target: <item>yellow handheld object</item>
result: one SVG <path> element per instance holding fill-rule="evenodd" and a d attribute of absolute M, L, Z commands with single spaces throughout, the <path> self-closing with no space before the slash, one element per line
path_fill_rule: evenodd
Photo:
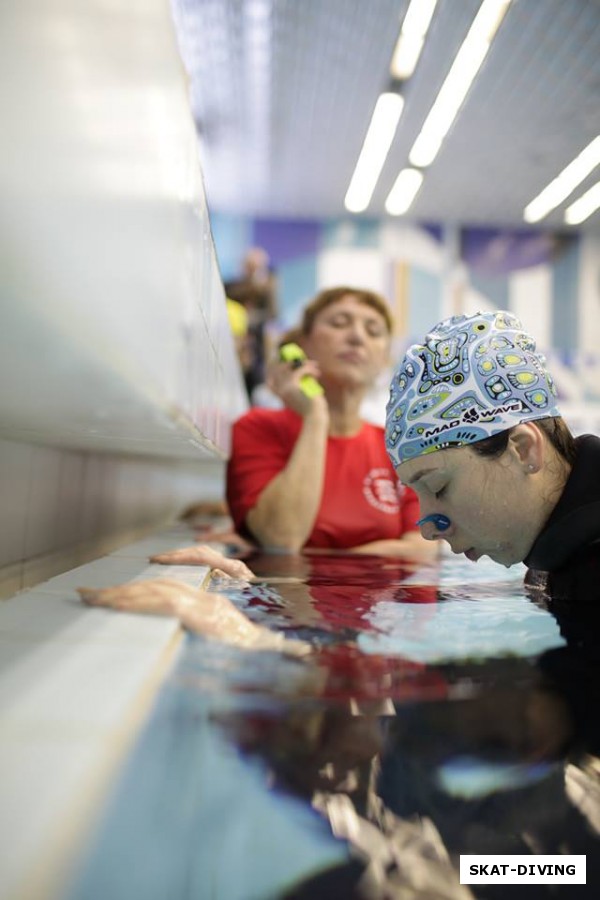
<path fill-rule="evenodd" d="M 282 361 L 290 362 L 296 367 L 300 366 L 306 358 L 306 355 L 300 346 L 295 343 L 287 343 L 280 348 L 279 354 Z M 311 375 L 304 375 L 300 381 L 300 387 L 307 397 L 315 397 L 323 394 L 324 390 L 318 381 Z"/>

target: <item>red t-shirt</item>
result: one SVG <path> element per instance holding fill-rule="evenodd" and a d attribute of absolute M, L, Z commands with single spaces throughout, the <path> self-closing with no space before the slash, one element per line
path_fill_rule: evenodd
<path fill-rule="evenodd" d="M 403 533 L 415 529 L 419 512 L 418 499 L 413 491 L 400 485 L 385 449 L 383 428 L 365 422 L 359 433 L 352 437 L 328 437 L 326 467 L 322 499 L 312 532 L 304 546 L 319 548 L 350 548 L 373 541 L 399 538 Z M 267 485 L 286 465 L 301 430 L 302 418 L 289 409 L 277 410 L 254 408 L 238 420 L 233 427 L 231 456 L 227 471 L 227 499 L 236 530 L 246 534 L 245 517 Z"/>

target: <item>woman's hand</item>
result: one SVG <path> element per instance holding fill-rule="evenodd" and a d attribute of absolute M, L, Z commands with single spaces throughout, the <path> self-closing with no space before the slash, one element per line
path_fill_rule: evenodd
<path fill-rule="evenodd" d="M 229 558 L 217 551 L 205 545 L 196 545 L 189 547 L 181 548 L 168 552 L 156 554 L 150 557 L 151 562 L 167 565 L 204 565 L 217 569 L 233 578 L 248 580 L 253 578 L 254 574 L 251 570 L 242 560 Z"/>
<path fill-rule="evenodd" d="M 284 635 L 272 632 L 266 628 L 255 624 L 225 596 L 192 587 L 175 579 L 150 579 L 146 581 L 133 582 L 102 589 L 79 588 L 78 592 L 85 605 L 114 609 L 122 612 L 141 613 L 176 617 L 186 629 L 198 635 L 246 649 L 257 650 L 271 650 L 294 656 L 306 656 L 312 650 L 307 642 L 286 639 Z"/>
<path fill-rule="evenodd" d="M 174 579 L 151 579 L 146 581 L 137 581 L 101 589 L 97 589 L 82 587 L 77 589 L 82 601 L 89 606 L 103 607 L 125 612 L 170 616 L 176 616 L 178 608 L 183 604 L 197 602 L 199 590 Z"/>
<path fill-rule="evenodd" d="M 268 368 L 266 382 L 269 388 L 283 401 L 286 406 L 304 417 L 317 408 L 324 412 L 328 410 L 327 402 L 324 396 L 309 397 L 303 392 L 300 379 L 309 374 L 318 380 L 320 373 L 320 368 L 314 360 L 306 359 L 299 366 L 295 362 L 289 362 L 277 360 L 271 363 Z"/>

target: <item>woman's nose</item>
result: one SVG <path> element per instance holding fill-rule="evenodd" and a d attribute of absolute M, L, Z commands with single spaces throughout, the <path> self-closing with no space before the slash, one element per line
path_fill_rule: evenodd
<path fill-rule="evenodd" d="M 356 343 L 364 343 L 367 337 L 366 329 L 359 323 L 357 322 L 352 324 L 349 330 L 349 338 L 351 342 Z"/>

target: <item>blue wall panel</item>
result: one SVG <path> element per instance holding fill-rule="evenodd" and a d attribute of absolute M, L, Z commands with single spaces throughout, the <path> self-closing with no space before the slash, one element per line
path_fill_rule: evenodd
<path fill-rule="evenodd" d="M 563 251 L 555 260 L 552 267 L 552 345 L 557 349 L 569 353 L 577 350 L 578 336 L 578 304 L 577 300 L 579 271 L 579 241 L 575 238 L 566 244 Z"/>
<path fill-rule="evenodd" d="M 313 255 L 287 262 L 278 268 L 279 319 L 286 328 L 297 324 L 303 307 L 316 294 L 317 274 L 317 257 Z"/>
<path fill-rule="evenodd" d="M 241 274 L 242 259 L 245 253 L 252 245 L 252 220 L 243 217 L 224 214 L 212 213 L 210 218 L 213 237 L 220 270 L 223 281 L 230 281 L 239 278 Z"/>
<path fill-rule="evenodd" d="M 442 301 L 442 284 L 439 276 L 432 273 L 411 265 L 409 277 L 409 301 L 408 334 L 409 339 L 422 340 L 424 334 L 441 319 Z"/>
<path fill-rule="evenodd" d="M 471 284 L 474 289 L 488 298 L 496 309 L 509 310 L 509 284 L 507 275 L 500 275 L 493 277 L 480 274 L 481 273 L 471 272 Z"/>

